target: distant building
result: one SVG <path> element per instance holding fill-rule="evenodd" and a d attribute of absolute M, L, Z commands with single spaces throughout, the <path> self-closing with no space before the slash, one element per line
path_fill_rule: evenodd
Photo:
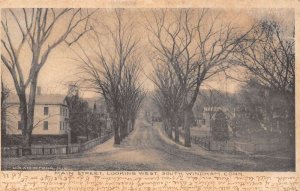
<path fill-rule="evenodd" d="M 69 126 L 69 112 L 66 101 L 65 96 L 61 95 L 40 95 L 40 90 L 39 88 L 36 97 L 35 111 L 34 116 L 34 127 L 31 135 L 63 135 L 67 134 L 67 130 Z M 19 105 L 19 100 L 17 95 L 10 95 L 6 102 L 7 106 L 6 127 L 6 134 L 11 135 L 22 135 L 21 123 L 21 119 Z"/>
<path fill-rule="evenodd" d="M 112 123 L 111 118 L 108 111 L 107 110 L 105 102 L 101 98 L 97 97 L 93 98 L 84 98 L 84 99 L 88 104 L 89 109 L 91 110 L 93 114 L 98 116 L 98 118 L 105 122 L 105 128 L 107 131 L 111 131 L 112 129 Z"/>
<path fill-rule="evenodd" d="M 215 119 L 215 115 L 219 110 L 223 112 L 228 118 L 229 119 L 233 117 L 234 116 L 234 112 L 229 111 L 229 109 L 228 108 L 220 107 L 208 108 L 210 107 L 204 107 L 202 115 L 196 118 L 198 127 L 203 131 L 205 131 L 209 132 L 212 121 Z"/>
<path fill-rule="evenodd" d="M 231 112 L 228 108 L 222 107 L 216 107 L 212 109 L 205 107 L 204 110 L 203 114 L 205 123 L 208 126 L 210 126 L 211 122 L 211 120 L 214 120 L 215 119 L 215 115 L 219 110 L 223 112 L 227 117 L 229 119 L 233 117 L 234 116 L 234 112 Z"/>

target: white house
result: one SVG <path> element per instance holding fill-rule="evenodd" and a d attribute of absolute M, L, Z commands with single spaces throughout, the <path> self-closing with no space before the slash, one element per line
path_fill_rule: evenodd
<path fill-rule="evenodd" d="M 204 107 L 204 108 L 201 118 L 200 116 L 197 122 L 198 126 L 198 127 L 202 129 L 204 131 L 209 131 L 210 129 L 211 121 L 214 120 L 216 112 L 219 110 L 221 110 L 228 118 L 232 118 L 234 116 L 234 112 L 231 112 L 228 108 L 222 107 L 213 107 L 215 108 Z"/>
<path fill-rule="evenodd" d="M 69 125 L 69 112 L 66 101 L 65 96 L 61 95 L 46 95 L 36 94 L 36 101 L 34 119 L 34 127 L 31 135 L 62 135 L 67 134 L 67 130 Z M 6 134 L 13 135 L 21 135 L 22 133 L 19 106 L 19 100 L 17 95 L 10 95 L 7 100 L 6 123 Z"/>

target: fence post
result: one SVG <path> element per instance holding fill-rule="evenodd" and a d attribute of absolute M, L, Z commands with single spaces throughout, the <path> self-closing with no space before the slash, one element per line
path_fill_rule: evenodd
<path fill-rule="evenodd" d="M 207 147 L 210 152 L 211 150 L 211 139 L 209 138 L 207 138 L 208 142 L 207 140 Z"/>
<path fill-rule="evenodd" d="M 19 147 L 18 150 L 18 156 L 21 157 L 22 155 L 22 147 Z"/>
<path fill-rule="evenodd" d="M 236 156 L 236 143 L 234 141 L 234 153 Z"/>

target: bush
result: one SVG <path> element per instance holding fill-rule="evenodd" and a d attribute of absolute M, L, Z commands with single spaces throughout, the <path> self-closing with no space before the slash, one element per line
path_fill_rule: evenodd
<path fill-rule="evenodd" d="M 213 120 L 212 127 L 212 134 L 213 140 L 218 141 L 225 141 L 229 140 L 229 134 L 228 123 L 227 116 L 220 110 L 218 111 L 217 111 L 215 115 L 215 119 Z"/>

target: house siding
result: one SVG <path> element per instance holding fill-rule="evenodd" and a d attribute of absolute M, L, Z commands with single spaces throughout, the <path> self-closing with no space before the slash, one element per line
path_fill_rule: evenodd
<path fill-rule="evenodd" d="M 34 128 L 32 132 L 33 135 L 62 135 L 67 133 L 67 125 L 66 124 L 64 129 L 60 129 L 60 122 L 63 122 L 68 123 L 69 112 L 67 106 L 60 104 L 55 105 L 55 104 L 49 105 L 51 104 L 37 104 L 39 105 L 35 105 L 34 124 Z M 18 128 L 18 121 L 20 121 L 19 106 L 18 104 L 13 104 L 8 107 L 7 112 L 7 129 L 6 133 L 12 135 L 20 135 L 22 134 L 22 130 Z M 61 111 L 60 113 L 62 107 L 63 108 L 67 111 L 67 115 L 63 116 L 62 117 Z M 48 130 L 44 130 L 44 121 L 48 121 Z M 48 115 L 44 115 L 44 107 L 48 107 Z"/>

